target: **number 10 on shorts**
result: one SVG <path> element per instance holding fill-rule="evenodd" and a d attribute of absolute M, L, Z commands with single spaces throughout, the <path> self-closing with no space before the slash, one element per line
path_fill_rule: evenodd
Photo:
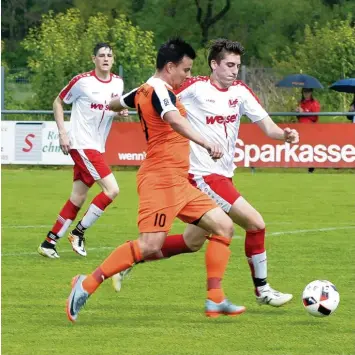
<path fill-rule="evenodd" d="M 163 214 L 156 213 L 155 217 L 154 226 L 164 227 L 166 222 L 166 216 L 167 215 Z"/>

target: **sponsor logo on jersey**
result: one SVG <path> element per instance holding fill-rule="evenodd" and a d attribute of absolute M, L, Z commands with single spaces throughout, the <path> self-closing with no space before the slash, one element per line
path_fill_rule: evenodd
<path fill-rule="evenodd" d="M 238 102 L 238 99 L 233 99 L 235 100 L 231 99 L 229 101 L 229 107 L 234 108 L 235 108 Z"/>
<path fill-rule="evenodd" d="M 218 124 L 233 123 L 237 121 L 238 115 L 234 114 L 234 115 L 223 116 L 219 115 L 215 116 L 206 116 L 206 124 L 213 124 L 217 123 Z"/>
<path fill-rule="evenodd" d="M 107 104 L 103 104 L 91 103 L 91 109 L 94 110 L 109 110 L 109 106 Z"/>
<path fill-rule="evenodd" d="M 206 99 L 206 102 L 215 103 L 215 100 L 213 99 Z"/>

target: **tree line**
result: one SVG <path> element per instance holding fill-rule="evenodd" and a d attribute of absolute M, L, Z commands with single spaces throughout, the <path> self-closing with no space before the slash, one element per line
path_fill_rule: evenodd
<path fill-rule="evenodd" d="M 115 71 L 118 72 L 118 64 L 123 66 L 129 87 L 140 84 L 153 72 L 156 48 L 169 37 L 180 34 L 197 48 L 199 56 L 193 69 L 199 74 L 208 73 L 205 48 L 211 38 L 224 37 L 240 41 L 246 48 L 246 54 L 243 59 L 244 63 L 254 66 L 274 68 L 276 76 L 302 71 L 315 76 L 326 85 L 342 77 L 355 76 L 355 35 L 354 26 L 355 2 L 346 0 L 270 0 L 266 2 L 262 0 L 118 0 L 98 1 L 94 0 L 12 0 L 3 3 L 2 30 L 3 45 L 2 52 L 3 63 L 12 68 L 29 66 L 31 74 L 31 82 L 34 95 L 29 105 L 33 108 L 49 108 L 54 97 L 67 81 L 77 73 L 91 69 L 90 55 L 94 43 L 98 41 L 108 41 L 113 45 L 116 55 Z M 265 86 L 260 89 L 271 94 L 266 99 L 269 106 L 280 104 L 279 94 L 275 94 L 266 79 Z M 320 94 L 327 109 L 335 108 L 334 97 L 325 91 Z M 294 105 L 295 95 L 288 93 L 283 96 L 284 105 Z"/>

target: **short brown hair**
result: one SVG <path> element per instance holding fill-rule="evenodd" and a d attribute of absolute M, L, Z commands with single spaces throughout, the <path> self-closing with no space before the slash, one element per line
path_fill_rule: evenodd
<path fill-rule="evenodd" d="M 210 46 L 208 57 L 208 63 L 210 67 L 211 71 L 212 70 L 211 65 L 211 61 L 214 60 L 219 64 L 222 59 L 224 59 L 225 53 L 233 53 L 239 55 L 245 54 L 244 53 L 244 48 L 241 44 L 241 43 L 222 38 L 220 38 L 213 41 Z"/>

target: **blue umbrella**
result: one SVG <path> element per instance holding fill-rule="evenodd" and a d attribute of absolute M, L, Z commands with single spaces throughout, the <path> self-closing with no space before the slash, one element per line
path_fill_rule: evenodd
<path fill-rule="evenodd" d="M 340 92 L 351 93 L 355 93 L 355 78 L 347 78 L 349 79 L 345 79 L 339 80 L 331 85 L 329 88 L 336 91 Z"/>
<path fill-rule="evenodd" d="M 289 75 L 284 78 L 279 82 L 275 85 L 278 87 L 287 87 L 306 88 L 312 88 L 319 89 L 323 88 L 323 85 L 315 78 L 309 75 L 303 74 L 292 74 L 294 75 Z"/>

